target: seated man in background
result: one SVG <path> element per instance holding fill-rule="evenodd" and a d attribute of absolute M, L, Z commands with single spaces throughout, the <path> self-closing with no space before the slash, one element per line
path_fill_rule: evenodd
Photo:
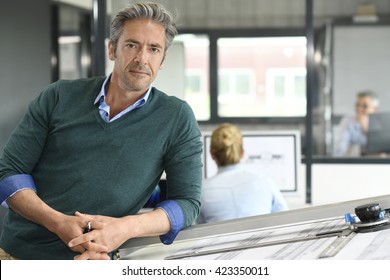
<path fill-rule="evenodd" d="M 240 162 L 244 154 L 242 135 L 238 127 L 227 123 L 221 125 L 214 130 L 211 137 L 211 155 L 218 167 L 218 173 L 214 176 L 208 179 L 203 182 L 201 199 L 201 212 L 196 223 L 201 223 L 214 222 L 251 216 L 286 210 L 288 209 L 287 205 L 281 193 L 270 179 L 266 175 L 247 170 Z"/>
<path fill-rule="evenodd" d="M 379 106 L 379 99 L 376 93 L 369 91 L 362 91 L 357 94 L 355 106 L 355 116 L 345 116 L 340 122 L 340 131 L 338 137 L 337 135 L 335 150 L 335 156 L 360 156 L 365 154 L 367 146 L 367 135 L 369 123 L 369 115 L 376 112 Z"/>

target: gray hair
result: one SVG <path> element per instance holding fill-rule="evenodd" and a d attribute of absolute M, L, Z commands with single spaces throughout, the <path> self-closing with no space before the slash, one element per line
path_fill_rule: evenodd
<path fill-rule="evenodd" d="M 378 107 L 379 105 L 379 97 L 374 91 L 366 90 L 358 93 L 357 96 L 359 98 L 367 97 L 371 98 L 372 102 L 375 107 Z"/>
<path fill-rule="evenodd" d="M 174 38 L 177 34 L 177 29 L 172 14 L 167 10 L 161 4 L 149 2 L 142 3 L 136 3 L 119 11 L 111 23 L 110 30 L 110 40 L 116 51 L 117 44 L 119 39 L 123 31 L 124 24 L 129 20 L 139 19 L 142 18 L 149 19 L 157 23 L 162 24 L 165 30 L 165 53 L 171 45 Z"/>

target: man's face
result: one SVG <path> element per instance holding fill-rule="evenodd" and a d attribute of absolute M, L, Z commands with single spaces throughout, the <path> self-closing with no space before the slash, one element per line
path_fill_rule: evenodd
<path fill-rule="evenodd" d="M 368 115 L 375 112 L 377 109 L 371 97 L 358 97 L 356 101 L 355 107 L 357 116 L 358 115 Z"/>
<path fill-rule="evenodd" d="M 108 48 L 110 59 L 115 61 L 115 65 L 113 71 L 113 78 L 116 77 L 120 86 L 129 91 L 133 91 L 142 93 L 146 91 L 150 85 L 155 79 L 164 59 L 165 43 L 165 30 L 162 25 L 146 19 L 137 19 L 128 21 L 124 25 L 123 31 L 118 41 L 116 50 L 110 41 Z"/>

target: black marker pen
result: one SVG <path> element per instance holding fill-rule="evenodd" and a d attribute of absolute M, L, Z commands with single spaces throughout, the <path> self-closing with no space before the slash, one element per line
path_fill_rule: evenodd
<path fill-rule="evenodd" d="M 87 225 L 84 229 L 84 233 L 88 233 L 88 232 L 92 231 L 91 223 L 92 222 L 88 221 Z"/>

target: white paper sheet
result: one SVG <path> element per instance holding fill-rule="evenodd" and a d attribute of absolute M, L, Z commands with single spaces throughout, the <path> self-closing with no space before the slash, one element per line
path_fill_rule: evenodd
<path fill-rule="evenodd" d="M 335 218 L 331 219 L 288 225 L 272 228 L 206 238 L 202 240 L 193 242 L 188 242 L 187 247 L 182 243 L 181 248 L 166 258 L 192 259 L 237 260 L 263 259 L 276 260 L 302 260 L 319 259 L 320 254 L 337 239 L 337 236 L 294 242 L 298 238 L 311 238 L 320 233 L 339 231 L 348 227 L 343 218 Z M 332 259 L 390 259 L 390 229 L 367 233 L 359 233 L 352 238 Z M 277 241 L 291 241 L 284 244 L 271 245 L 263 247 L 255 247 L 268 242 L 275 242 Z M 241 250 L 236 250 L 242 246 L 252 246 L 257 248 Z M 213 250 L 224 250 L 223 252 L 207 254 L 204 254 Z"/>

